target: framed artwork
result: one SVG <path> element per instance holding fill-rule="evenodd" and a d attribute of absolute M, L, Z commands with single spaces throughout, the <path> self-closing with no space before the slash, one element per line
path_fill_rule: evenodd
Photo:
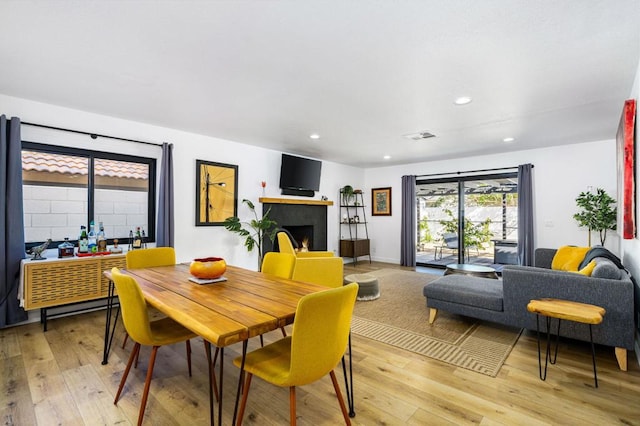
<path fill-rule="evenodd" d="M 238 166 L 201 160 L 196 160 L 196 226 L 223 226 L 225 218 L 233 216 L 237 216 L 237 190 Z"/>
<path fill-rule="evenodd" d="M 618 206 L 618 222 L 617 227 L 623 239 L 632 239 L 636 237 L 635 174 L 635 128 L 636 100 L 632 99 L 625 102 L 622 114 L 616 136 L 618 181 L 617 180 Z"/>
<path fill-rule="evenodd" d="M 371 200 L 372 200 L 372 216 L 391 216 L 391 187 L 387 187 L 385 188 L 373 188 Z"/>

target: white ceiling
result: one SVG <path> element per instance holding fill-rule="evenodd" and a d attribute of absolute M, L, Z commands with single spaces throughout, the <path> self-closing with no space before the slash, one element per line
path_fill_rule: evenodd
<path fill-rule="evenodd" d="M 614 138 L 624 100 L 630 95 L 640 55 L 640 2 L 636 0 L 513 0 L 189 1 L 0 1 L 0 93 L 131 120 L 188 131 L 305 156 L 364 167 L 442 159 Z M 427 130 L 438 137 L 420 141 L 407 140 L 403 135 Z M 463 94 L 474 98 L 467 106 L 455 106 L 452 101 Z M 322 136 L 315 142 L 308 137 L 312 132 Z M 505 143 L 503 137 L 516 137 L 515 142 Z"/>

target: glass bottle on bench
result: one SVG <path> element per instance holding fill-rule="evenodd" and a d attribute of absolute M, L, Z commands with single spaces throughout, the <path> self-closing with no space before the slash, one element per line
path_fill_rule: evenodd
<path fill-rule="evenodd" d="M 86 229 L 86 226 L 81 226 L 81 232 L 78 241 L 78 253 L 88 253 L 89 249 L 88 248 L 89 243 L 88 241 L 88 237 Z"/>
<path fill-rule="evenodd" d="M 88 235 L 88 246 L 89 252 L 93 253 L 97 252 L 97 239 L 95 229 L 95 225 L 93 221 L 91 221 L 90 224 L 90 229 Z"/>

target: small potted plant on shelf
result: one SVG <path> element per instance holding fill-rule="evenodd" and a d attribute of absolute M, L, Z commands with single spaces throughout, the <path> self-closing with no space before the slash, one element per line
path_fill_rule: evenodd
<path fill-rule="evenodd" d="M 353 187 L 349 185 L 345 185 L 341 190 L 342 198 L 342 204 L 346 206 L 346 205 L 350 205 L 350 204 L 354 197 L 355 192 L 354 191 Z"/>

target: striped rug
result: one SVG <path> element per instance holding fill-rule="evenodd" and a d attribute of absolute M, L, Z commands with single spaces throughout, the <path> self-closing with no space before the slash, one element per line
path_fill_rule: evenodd
<path fill-rule="evenodd" d="M 383 269 L 366 273 L 374 275 L 379 279 L 381 298 L 371 301 L 357 301 L 352 324 L 352 333 L 365 337 L 492 377 L 496 376 L 519 337 L 521 330 L 481 321 L 440 311 L 433 325 L 428 324 L 428 312 L 422 292 L 423 285 L 439 277 L 435 275 L 390 269 Z"/>

